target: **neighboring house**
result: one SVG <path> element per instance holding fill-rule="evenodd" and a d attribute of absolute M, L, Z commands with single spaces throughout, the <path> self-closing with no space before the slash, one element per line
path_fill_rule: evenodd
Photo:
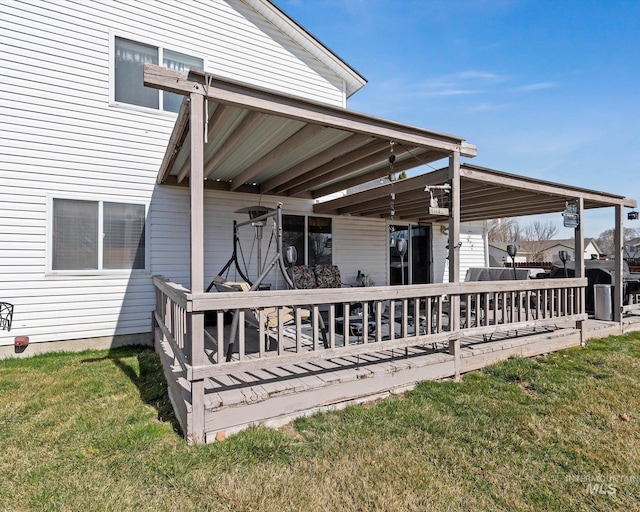
<path fill-rule="evenodd" d="M 636 238 L 627 241 L 624 246 L 624 258 L 627 259 L 629 258 L 634 259 L 640 259 L 640 238 Z"/>
<path fill-rule="evenodd" d="M 543 261 L 552 262 L 560 261 L 559 255 L 559 251 L 563 250 L 568 252 L 571 260 L 575 260 L 574 239 L 561 239 L 559 240 L 551 240 L 548 242 L 549 246 L 543 253 Z M 597 259 L 601 253 L 596 241 L 594 238 L 585 238 L 584 241 L 585 248 L 584 253 L 584 260 Z"/>
<path fill-rule="evenodd" d="M 507 251 L 507 247 L 509 244 L 505 242 L 488 242 L 489 251 L 489 255 L 491 266 L 502 266 L 505 264 L 511 264 L 512 260 Z M 518 248 L 515 258 L 515 263 L 523 263 L 528 261 L 529 253 Z"/>
<path fill-rule="evenodd" d="M 179 16 L 164 4 L 150 0 L 119 2 L 95 0 L 91 2 L 3 2 L 0 19 L 2 58 L 0 153 L 0 300 L 15 304 L 12 331 L 0 330 L 0 349 L 12 347 L 15 336 L 28 335 L 32 343 L 51 348 L 103 347 L 151 340 L 151 313 L 155 306 L 156 294 L 151 277 L 158 274 L 189 286 L 189 238 L 188 191 L 183 187 L 158 187 L 155 182 L 182 97 L 142 87 L 142 64 L 153 63 L 181 71 L 196 68 L 220 77 L 342 108 L 349 97 L 366 84 L 364 78 L 267 0 L 181 1 Z M 389 243 L 390 226 L 410 237 L 408 283 L 447 281 L 446 249 L 447 237 L 439 224 L 420 225 L 416 222 L 312 214 L 312 199 L 292 198 L 284 201 L 285 229 L 301 240 L 300 261 L 314 263 L 310 242 L 321 235 L 325 250 L 322 257 L 340 267 L 344 281 L 355 281 L 358 270 L 370 276 L 376 284 L 394 284 L 393 253 Z M 206 215 L 224 220 L 207 228 L 206 271 L 212 278 L 229 258 L 232 248 L 232 220 L 244 220 L 244 215 L 231 213 L 256 202 L 256 195 L 207 191 Z M 487 265 L 484 221 L 461 225 L 460 272 L 463 278 L 468 267 Z M 248 258 L 255 265 L 254 237 L 251 228 L 240 233 Z M 261 203 L 273 207 L 277 199 L 264 196 Z M 262 250 L 268 251 L 269 233 L 266 227 Z M 285 285 L 276 275 L 270 283 L 277 288 Z"/>
<path fill-rule="evenodd" d="M 542 252 L 541 262 L 555 262 L 560 261 L 558 253 L 562 250 L 567 251 L 571 260 L 575 260 L 574 239 L 563 239 L 559 240 L 549 240 L 547 243 L 548 247 Z M 511 259 L 508 255 L 507 250 L 508 243 L 496 242 L 489 242 L 489 257 L 493 264 L 502 265 L 505 263 L 511 263 Z M 584 238 L 585 245 L 584 256 L 584 260 L 597 259 L 600 254 L 600 250 L 594 238 Z M 531 260 L 531 253 L 519 247 L 515 259 L 515 263 L 524 263 Z"/>

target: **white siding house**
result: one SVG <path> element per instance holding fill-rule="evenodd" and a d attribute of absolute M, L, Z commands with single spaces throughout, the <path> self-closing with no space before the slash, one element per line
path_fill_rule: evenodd
<path fill-rule="evenodd" d="M 160 274 L 189 287 L 189 205 L 187 188 L 156 185 L 156 178 L 176 117 L 170 97 L 150 89 L 152 107 L 136 105 L 120 98 L 113 63 L 125 51 L 132 61 L 150 56 L 169 66 L 191 63 L 216 76 L 339 107 L 366 81 L 269 2 L 258 0 L 181 0 L 178 14 L 174 2 L 146 0 L 76 2 L 60 0 L 28 2 L 6 0 L 0 7 L 0 232 L 0 300 L 15 304 L 12 330 L 0 330 L 0 355 L 12 353 L 15 336 L 30 336 L 32 353 L 43 348 L 100 347 L 151 340 L 151 313 L 155 306 L 155 293 L 150 276 Z M 370 275 L 377 285 L 388 283 L 388 222 L 384 219 L 333 217 L 333 263 L 340 267 L 344 281 L 353 281 L 358 270 Z M 231 255 L 233 211 L 256 202 L 255 195 L 207 191 L 205 204 L 206 274 L 213 277 Z M 462 278 L 467 267 L 486 265 L 484 223 L 462 227 L 461 266 Z M 144 244 L 127 249 L 137 254 L 134 265 L 121 263 L 127 258 L 110 246 L 110 222 L 122 224 L 125 245 L 144 232 Z M 432 280 L 446 280 L 445 235 L 432 228 Z M 88 263 L 66 245 L 63 235 L 95 245 L 95 261 Z M 283 205 L 286 214 L 311 215 L 313 202 L 307 199 L 290 199 Z M 63 229 L 67 207 L 87 221 Z M 250 248 L 254 233 L 244 230 L 242 242 Z M 265 196 L 260 199 L 266 206 L 275 206 L 276 199 Z M 367 246 L 366 254 L 354 252 L 360 243 Z M 269 236 L 266 232 L 262 250 L 267 251 Z M 93 231 L 84 233 L 89 224 L 97 226 Z"/>

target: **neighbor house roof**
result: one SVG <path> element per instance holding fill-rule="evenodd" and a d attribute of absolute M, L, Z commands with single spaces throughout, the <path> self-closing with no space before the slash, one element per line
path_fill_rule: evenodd
<path fill-rule="evenodd" d="M 548 241 L 550 247 L 561 246 L 573 249 L 575 244 L 573 237 L 569 239 L 556 239 Z M 598 251 L 600 251 L 599 247 L 595 238 L 584 238 L 584 243 L 585 249 L 589 244 L 593 244 Z"/>
<path fill-rule="evenodd" d="M 504 252 L 507 253 L 507 246 L 511 244 L 504 242 L 490 242 L 487 244 L 491 247 Z M 529 254 L 531 254 L 527 251 L 522 249 L 522 248 L 518 247 L 518 252 L 520 255 Z"/>

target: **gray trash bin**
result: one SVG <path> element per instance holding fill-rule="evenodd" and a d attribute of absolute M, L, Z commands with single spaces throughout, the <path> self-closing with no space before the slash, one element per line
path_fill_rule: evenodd
<path fill-rule="evenodd" d="M 613 321 L 612 292 L 612 284 L 594 284 L 594 299 L 595 319 L 598 320 Z"/>

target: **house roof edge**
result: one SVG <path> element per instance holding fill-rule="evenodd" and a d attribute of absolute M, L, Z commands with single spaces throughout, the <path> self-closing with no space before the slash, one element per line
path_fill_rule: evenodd
<path fill-rule="evenodd" d="M 363 76 L 319 39 L 270 0 L 240 0 L 270 21 L 276 27 L 309 52 L 322 63 L 346 81 L 346 96 L 349 97 L 366 85 L 367 81 Z"/>

